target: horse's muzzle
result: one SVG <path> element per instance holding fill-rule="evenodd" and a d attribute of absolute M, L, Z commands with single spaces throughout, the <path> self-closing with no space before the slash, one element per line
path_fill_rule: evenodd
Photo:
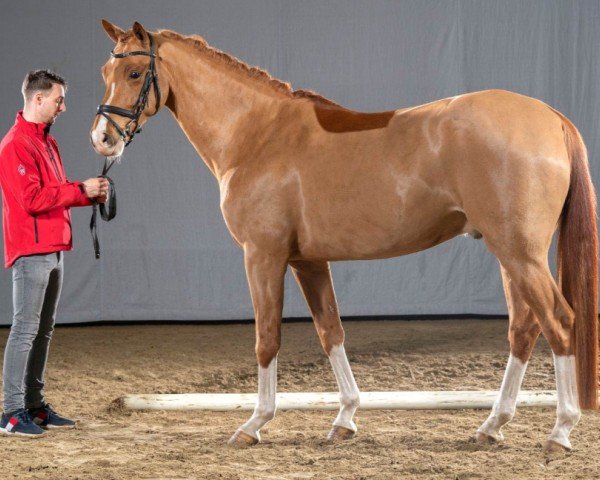
<path fill-rule="evenodd" d="M 123 142 L 105 132 L 99 132 L 95 130 L 90 133 L 90 141 L 93 148 L 98 154 L 106 157 L 117 156 L 121 154 L 124 147 Z"/>

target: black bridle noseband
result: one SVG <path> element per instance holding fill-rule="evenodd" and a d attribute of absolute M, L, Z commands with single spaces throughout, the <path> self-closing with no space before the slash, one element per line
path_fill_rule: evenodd
<path fill-rule="evenodd" d="M 115 54 L 112 50 L 110 55 L 116 59 L 134 56 L 150 56 L 150 62 L 141 91 L 136 102 L 131 110 L 104 104 L 97 106 L 97 115 L 101 115 L 111 123 L 127 146 L 131 143 L 135 134 L 140 132 L 139 123 L 139 119 L 146 107 L 151 86 L 153 85 L 155 94 L 156 102 L 155 113 L 159 111 L 161 95 L 155 63 L 156 54 L 152 35 L 148 33 L 150 47 L 150 51 L 135 51 Z M 112 113 L 130 119 L 123 129 L 108 115 Z"/>

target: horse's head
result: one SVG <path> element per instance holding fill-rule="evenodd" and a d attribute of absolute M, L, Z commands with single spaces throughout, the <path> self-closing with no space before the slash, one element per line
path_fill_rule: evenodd
<path fill-rule="evenodd" d="M 150 116 L 154 115 L 165 101 L 167 92 L 164 78 L 159 81 L 157 61 L 158 57 L 156 40 L 138 22 L 134 23 L 132 29 L 126 32 L 106 20 L 102 20 L 102 24 L 109 37 L 116 43 L 110 58 L 101 69 L 106 88 L 102 101 L 90 132 L 92 145 L 98 154 L 109 157 L 120 156 L 124 148 L 132 139 L 134 135 Z"/>

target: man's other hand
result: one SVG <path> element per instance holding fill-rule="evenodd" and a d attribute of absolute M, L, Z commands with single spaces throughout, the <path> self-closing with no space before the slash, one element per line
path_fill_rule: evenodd
<path fill-rule="evenodd" d="M 88 198 L 93 199 L 95 198 L 101 203 L 105 203 L 108 192 L 109 186 L 108 182 L 105 178 L 97 177 L 96 177 L 85 180 L 83 183 L 86 194 Z M 104 197 L 104 201 L 100 202 L 100 199 L 97 197 Z"/>

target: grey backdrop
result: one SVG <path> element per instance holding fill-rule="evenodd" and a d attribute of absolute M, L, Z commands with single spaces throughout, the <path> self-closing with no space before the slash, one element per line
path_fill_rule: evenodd
<path fill-rule="evenodd" d="M 185 1 L 11 1 L 2 0 L 0 23 L 0 132 L 6 132 L 22 104 L 19 90 L 24 73 L 32 68 L 53 67 L 70 81 L 66 112 L 54 127 L 70 179 L 83 179 L 97 173 L 100 159 L 91 151 L 87 132 L 104 89 L 99 71 L 113 45 L 99 25 L 103 16 L 126 29 L 137 19 L 149 29 L 169 28 L 185 34 L 199 33 L 212 45 L 301 88 L 312 89 L 348 107 L 369 112 L 419 104 L 465 92 L 500 87 L 539 98 L 563 112 L 579 127 L 588 145 L 593 176 L 599 186 L 599 89 L 600 1 L 539 0 L 437 1 L 418 0 L 320 1 L 253 0 Z M 127 150 L 122 164 L 112 170 L 119 197 L 119 215 L 111 224 L 100 224 L 103 258 L 94 261 L 88 226 L 90 209 L 73 210 L 74 251 L 66 255 L 66 277 L 58 322 L 113 320 L 205 320 L 253 318 L 241 252 L 230 238 L 220 214 L 217 183 L 166 110 L 149 122 L 142 133 Z M 497 263 L 481 242 L 460 237 L 428 251 L 385 261 L 333 263 L 334 283 L 343 316 L 455 314 L 506 314 Z M 11 271 L 0 271 L 0 325 L 11 322 Z M 287 278 L 284 316 L 308 316 L 308 312 L 291 278 Z"/>

